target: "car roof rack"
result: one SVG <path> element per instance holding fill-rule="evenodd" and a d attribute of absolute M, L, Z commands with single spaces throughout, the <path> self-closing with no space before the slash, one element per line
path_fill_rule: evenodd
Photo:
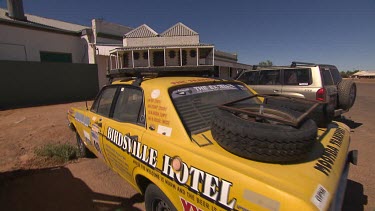
<path fill-rule="evenodd" d="M 113 69 L 108 71 L 107 76 L 111 81 L 115 78 L 133 77 L 138 78 L 154 78 L 158 77 L 187 76 L 213 77 L 214 73 L 214 66 L 210 66 L 200 67 L 192 66 L 194 67 L 157 67 L 133 68 Z"/>
<path fill-rule="evenodd" d="M 291 67 L 295 67 L 300 65 L 307 66 L 316 66 L 318 65 L 314 63 L 304 62 L 292 61 Z"/>

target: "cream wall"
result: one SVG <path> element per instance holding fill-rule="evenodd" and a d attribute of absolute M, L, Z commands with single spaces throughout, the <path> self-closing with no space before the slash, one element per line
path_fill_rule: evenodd
<path fill-rule="evenodd" d="M 63 53 L 72 53 L 72 63 L 88 63 L 88 45 L 85 39 L 81 39 L 80 36 L 49 32 L 20 27 L 16 27 L 7 25 L 0 24 L 0 43 L 5 44 L 16 44 L 24 47 L 26 54 L 25 53 L 18 55 L 12 55 L 15 60 L 40 61 L 40 51 L 45 51 Z M 15 54 L 16 52 L 8 51 L 7 48 L 0 48 L 0 56 L 6 54 L 10 53 Z M 20 53 L 20 49 L 19 48 L 16 53 Z M 0 59 L 6 59 L 1 57 L 0 57 Z"/>

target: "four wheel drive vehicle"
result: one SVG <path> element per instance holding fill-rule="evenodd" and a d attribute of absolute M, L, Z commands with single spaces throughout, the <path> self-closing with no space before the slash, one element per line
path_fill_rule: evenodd
<path fill-rule="evenodd" d="M 340 209 L 345 191 L 349 166 L 349 162 L 355 163 L 356 155 L 354 151 L 348 152 L 350 141 L 350 132 L 348 127 L 338 122 L 333 122 L 326 128 L 317 128 L 315 122 L 305 116 L 320 103 L 311 103 L 307 112 L 302 113 L 266 103 L 272 98 L 261 98 L 242 82 L 198 77 L 182 77 L 165 77 L 126 79 L 114 82 L 101 90 L 90 109 L 80 108 L 71 108 L 68 112 L 70 127 L 77 135 L 77 140 L 81 154 L 93 153 L 144 195 L 146 210 L 329 210 Z"/>
<path fill-rule="evenodd" d="M 298 62 L 293 62 L 290 67 L 283 66 L 267 67 L 257 67 L 252 70 L 243 72 L 236 78 L 239 80 L 249 85 L 260 94 L 277 94 L 287 96 L 297 97 L 326 102 L 330 105 L 328 113 L 332 111 L 332 116 L 338 116 L 347 111 L 353 106 L 356 96 L 356 84 L 351 80 L 343 80 L 338 70 L 335 66 L 331 65 L 318 64 Z"/>

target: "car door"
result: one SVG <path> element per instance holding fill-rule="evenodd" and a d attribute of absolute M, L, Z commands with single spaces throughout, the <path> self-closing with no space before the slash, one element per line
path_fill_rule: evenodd
<path fill-rule="evenodd" d="M 282 90 L 281 70 L 275 69 L 277 70 L 274 69 L 270 70 L 261 70 L 259 74 L 259 76 L 258 85 L 254 88 L 258 93 L 263 94 L 281 94 Z"/>
<path fill-rule="evenodd" d="M 127 85 L 120 85 L 118 88 L 109 117 L 103 120 L 103 128 L 104 133 L 103 140 L 103 151 L 108 162 L 111 167 L 127 180 L 131 181 L 131 174 L 133 170 L 137 165 L 138 162 L 134 162 L 134 159 L 142 159 L 143 147 L 140 141 L 145 131 L 145 119 L 143 93 L 142 90 L 138 87 Z"/>
<path fill-rule="evenodd" d="M 89 124 L 90 132 L 90 141 L 87 145 L 91 152 L 92 152 L 98 157 L 104 159 L 103 154 L 103 144 L 102 142 L 104 134 L 103 122 L 109 119 L 111 109 L 114 98 L 117 91 L 117 86 L 109 86 L 103 88 L 95 100 L 91 108 L 87 113 L 90 120 L 90 126 Z"/>

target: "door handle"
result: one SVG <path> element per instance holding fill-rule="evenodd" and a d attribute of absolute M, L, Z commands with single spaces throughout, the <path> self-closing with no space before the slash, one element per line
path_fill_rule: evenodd
<path fill-rule="evenodd" d="M 273 92 L 275 93 L 279 92 L 279 90 L 274 89 Z"/>
<path fill-rule="evenodd" d="M 102 119 L 100 118 L 99 120 L 94 123 L 99 127 L 102 127 Z"/>

